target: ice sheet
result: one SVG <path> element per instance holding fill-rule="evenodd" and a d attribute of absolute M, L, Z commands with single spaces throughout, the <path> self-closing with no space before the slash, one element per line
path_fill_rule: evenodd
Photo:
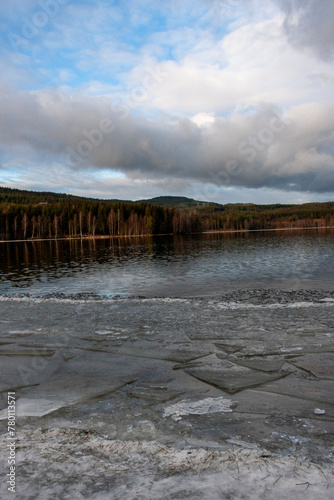
<path fill-rule="evenodd" d="M 202 415 L 214 413 L 219 412 L 226 413 L 232 412 L 232 408 L 236 406 L 237 402 L 221 397 L 216 398 L 208 398 L 202 399 L 198 401 L 190 401 L 184 400 L 180 402 L 170 406 L 166 407 L 163 414 L 163 417 L 172 417 L 172 419 L 176 421 L 187 415 Z"/>

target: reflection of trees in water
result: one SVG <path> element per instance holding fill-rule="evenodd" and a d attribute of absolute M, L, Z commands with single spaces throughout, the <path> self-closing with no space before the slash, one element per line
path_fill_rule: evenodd
<path fill-rule="evenodd" d="M 300 241 L 301 250 L 306 243 L 305 234 L 308 241 L 320 235 L 333 234 L 331 230 L 302 231 L 293 231 L 286 230 L 277 232 L 231 233 L 211 233 L 203 234 L 164 236 L 146 236 L 99 239 L 79 239 L 35 241 L 4 243 L 0 244 L 0 263 L 1 279 L 26 284 L 44 277 L 51 278 L 57 278 L 87 269 L 93 266 L 104 265 L 114 267 L 123 267 L 128 263 L 135 263 L 139 265 L 146 262 L 165 263 L 176 261 L 188 262 L 193 261 L 194 263 L 207 258 L 223 258 L 225 267 L 230 261 L 236 267 L 244 268 L 253 259 L 262 259 L 266 252 L 267 247 L 282 245 L 286 247 L 285 239 L 289 239 L 289 244 L 296 239 L 303 237 Z"/>
<path fill-rule="evenodd" d="M 38 274 L 51 273 L 53 277 L 60 277 L 62 272 L 71 269 L 88 266 L 93 263 L 110 263 L 121 262 L 134 258 L 140 254 L 151 254 L 151 237 L 133 237 L 131 238 L 90 239 L 83 240 L 79 239 L 22 242 L 4 243 L 0 245 L 1 276 L 9 280 L 16 280 L 21 277 L 29 281 L 35 279 Z"/>

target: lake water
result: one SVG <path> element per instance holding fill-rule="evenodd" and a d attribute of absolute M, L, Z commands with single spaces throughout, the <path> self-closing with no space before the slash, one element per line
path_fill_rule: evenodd
<path fill-rule="evenodd" d="M 206 234 L 186 236 L 176 236 L 86 240 L 0 243 L 0 292 L 8 294 L 19 293 L 28 293 L 41 296 L 54 293 L 75 294 L 82 293 L 113 297 L 117 296 L 176 297 L 217 295 L 240 289 L 271 288 L 298 290 L 313 289 L 331 289 L 334 281 L 334 230 L 318 231 L 262 232 L 225 234 Z"/>

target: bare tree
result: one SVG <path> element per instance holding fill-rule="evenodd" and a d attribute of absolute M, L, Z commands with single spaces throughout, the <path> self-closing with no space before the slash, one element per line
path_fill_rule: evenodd
<path fill-rule="evenodd" d="M 40 215 L 37 218 L 37 224 L 38 234 L 38 238 L 41 238 L 42 228 L 42 219 Z"/>
<path fill-rule="evenodd" d="M 59 221 L 59 217 L 56 215 L 55 214 L 53 223 L 54 227 L 54 232 L 56 240 L 58 236 L 58 229 Z"/>
<path fill-rule="evenodd" d="M 27 237 L 27 231 L 29 223 L 28 218 L 26 213 L 24 213 L 22 220 L 22 224 L 23 236 L 25 240 Z"/>
<path fill-rule="evenodd" d="M 35 235 L 36 225 L 36 218 L 37 217 L 33 216 L 31 221 L 32 223 L 32 237 L 33 239 Z"/>
<path fill-rule="evenodd" d="M 91 233 L 92 219 L 92 215 L 91 211 L 89 211 L 87 217 L 88 234 L 90 235 Z"/>
<path fill-rule="evenodd" d="M 95 234 L 95 233 L 97 225 L 97 221 L 96 216 L 93 216 L 92 225 L 92 234 L 94 238 Z"/>
<path fill-rule="evenodd" d="M 69 236 L 71 240 L 73 233 L 73 220 L 69 220 L 68 222 L 69 230 Z"/>
<path fill-rule="evenodd" d="M 123 224 L 123 215 L 120 209 L 118 209 L 117 212 L 117 234 L 120 235 L 121 233 L 121 228 Z"/>
<path fill-rule="evenodd" d="M 17 216 L 15 216 L 14 219 L 13 225 L 14 237 L 16 240 L 17 234 Z"/>
<path fill-rule="evenodd" d="M 113 208 L 112 207 L 108 215 L 108 221 L 109 235 L 111 235 L 115 234 L 115 223 L 116 221 L 115 216 L 115 212 Z"/>
<path fill-rule="evenodd" d="M 79 213 L 79 222 L 80 236 L 82 239 L 83 233 L 83 215 L 81 210 Z"/>
<path fill-rule="evenodd" d="M 73 231 L 74 235 L 77 235 L 78 218 L 78 217 L 76 213 L 75 212 L 73 219 Z"/>

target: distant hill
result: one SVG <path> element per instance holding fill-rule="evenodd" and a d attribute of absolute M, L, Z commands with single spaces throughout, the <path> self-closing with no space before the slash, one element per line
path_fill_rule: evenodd
<path fill-rule="evenodd" d="M 0 185 L 0 202 L 25 204 L 38 203 L 55 203 L 67 201 L 79 202 L 81 201 L 85 202 L 87 201 L 98 202 L 117 203 L 121 202 L 126 203 L 134 203 L 130 200 L 108 199 L 99 199 L 88 197 L 79 196 L 63 193 L 45 192 L 22 190 L 14 188 L 2 187 Z"/>
<path fill-rule="evenodd" d="M 269 204 L 235 203 L 221 204 L 214 202 L 201 201 L 186 197 L 180 196 L 161 196 L 133 201 L 132 200 L 108 199 L 102 199 L 86 197 L 63 193 L 30 191 L 0 186 L 0 203 L 35 204 L 71 202 L 76 203 L 83 202 L 115 204 L 123 203 L 130 204 L 144 204 L 178 209 L 187 211 L 194 209 L 199 212 L 208 213 L 226 212 L 233 213 L 263 213 L 269 211 L 272 213 L 277 213 L 291 210 L 294 213 L 330 210 L 334 210 L 334 202 L 325 202 L 319 203 L 315 202 L 302 204 Z"/>
<path fill-rule="evenodd" d="M 137 201 L 136 203 L 140 203 L 144 202 L 153 205 L 174 207 L 178 208 L 208 206 L 218 206 L 218 204 L 204 201 L 199 201 L 194 199 L 181 196 L 160 196 L 149 199 L 146 199 Z"/>
<path fill-rule="evenodd" d="M 5 187 L 0 187 L 0 202 L 28 204 L 33 203 L 54 203 L 66 201 L 71 201 L 75 202 L 84 201 L 94 201 L 113 203 L 144 203 L 152 205 L 178 208 L 197 207 L 222 206 L 216 203 L 194 200 L 194 199 L 181 196 L 161 196 L 148 199 L 143 199 L 135 201 L 130 200 L 110 199 L 99 199 L 62 193 L 31 191 Z"/>
<path fill-rule="evenodd" d="M 27 204 L 34 203 L 41 203 L 45 202 L 50 203 L 55 203 L 63 201 L 67 201 L 74 200 L 72 201 L 88 200 L 89 198 L 82 197 L 68 194 L 61 193 L 47 192 L 41 192 L 25 190 L 15 189 L 17 188 L 0 187 L 0 202 L 13 203 Z"/>
<path fill-rule="evenodd" d="M 319 203 L 315 202 L 302 204 L 269 204 L 235 203 L 221 204 L 214 202 L 201 201 L 186 197 L 180 196 L 161 196 L 133 201 L 132 200 L 108 199 L 102 199 L 72 195 L 72 194 L 49 192 L 43 192 L 24 190 L 0 186 L 0 203 L 36 204 L 70 202 L 76 203 L 85 202 L 115 204 L 121 203 L 132 204 L 143 204 L 173 208 L 176 208 L 187 211 L 193 208 L 205 213 L 228 212 L 232 213 L 241 212 L 261 213 L 269 211 L 272 213 L 285 211 L 290 209 L 294 213 L 303 211 L 334 210 L 334 202 L 325 202 Z"/>

